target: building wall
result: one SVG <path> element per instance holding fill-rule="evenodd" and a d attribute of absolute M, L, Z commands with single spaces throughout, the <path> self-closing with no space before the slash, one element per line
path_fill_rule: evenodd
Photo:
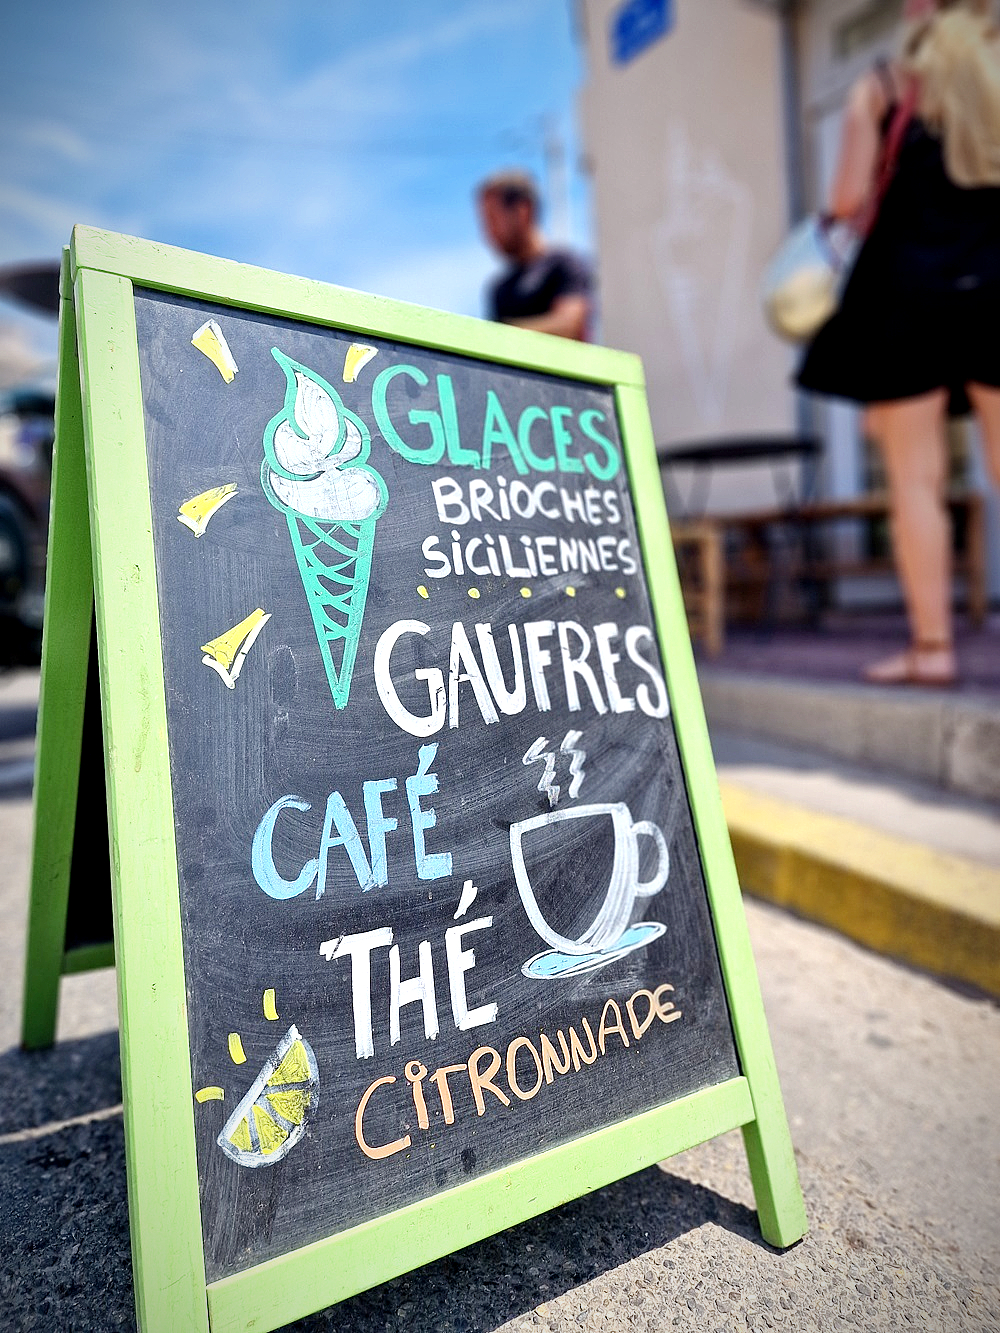
<path fill-rule="evenodd" d="M 624 65 L 613 61 L 610 27 L 624 0 L 576 0 L 588 71 L 580 106 L 581 127 L 592 178 L 601 299 L 602 341 L 640 353 L 644 362 L 657 445 L 796 429 L 799 411 L 789 382 L 797 354 L 766 330 L 758 293 L 762 269 L 788 230 L 788 189 L 780 18 L 772 0 L 670 0 L 674 26 Z M 832 173 L 846 94 L 853 80 L 881 55 L 891 55 L 898 39 L 902 0 L 800 0 L 794 11 L 804 198 L 808 208 L 821 208 Z M 807 409 L 825 444 L 821 492 L 840 498 L 858 494 L 869 484 L 857 409 L 847 403 L 813 401 Z M 716 470 L 705 504 L 715 511 L 770 504 L 789 480 L 778 469 Z M 988 494 L 990 596 L 1000 598 L 1000 501 Z M 844 603 L 897 599 L 897 583 L 863 580 L 839 590 Z M 673 468 L 666 495 L 675 512 L 697 491 L 691 474 Z M 988 491 L 975 428 L 971 428 L 970 484 Z M 846 532 L 840 538 L 854 549 L 862 534 Z"/>
<path fill-rule="evenodd" d="M 592 175 L 599 261 L 603 342 L 639 352 L 644 361 L 658 445 L 736 434 L 794 430 L 794 398 L 788 384 L 793 358 L 788 348 L 766 330 L 757 289 L 765 263 L 787 230 L 779 29 L 773 13 L 741 0 L 674 0 L 674 28 L 626 64 L 613 64 L 608 28 L 621 0 L 582 0 L 581 13 L 589 71 L 580 106 L 583 134 Z"/>

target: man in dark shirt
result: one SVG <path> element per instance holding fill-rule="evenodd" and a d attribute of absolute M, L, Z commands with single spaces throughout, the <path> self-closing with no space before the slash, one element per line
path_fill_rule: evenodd
<path fill-rule="evenodd" d="M 548 246 L 538 225 L 539 197 L 533 180 L 526 172 L 506 171 L 487 178 L 477 191 L 480 220 L 490 245 L 512 263 L 505 273 L 492 283 L 489 291 L 490 317 L 498 321 L 579 340 L 587 340 L 590 319 L 592 279 L 587 265 L 569 250 Z"/>

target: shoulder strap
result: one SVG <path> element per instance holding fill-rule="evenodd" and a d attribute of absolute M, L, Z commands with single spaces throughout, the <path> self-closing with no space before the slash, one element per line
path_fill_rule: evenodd
<path fill-rule="evenodd" d="M 886 98 L 887 108 L 894 106 L 897 100 L 896 84 L 891 71 L 889 61 L 884 57 L 880 57 L 874 64 L 873 71 L 880 81 Z"/>
<path fill-rule="evenodd" d="M 867 235 L 873 226 L 895 171 L 902 142 L 908 126 L 916 110 L 920 87 L 914 77 L 908 75 L 903 94 L 896 104 L 882 144 L 882 149 L 876 171 L 876 178 L 872 199 L 866 211 L 859 229 L 862 235 Z"/>

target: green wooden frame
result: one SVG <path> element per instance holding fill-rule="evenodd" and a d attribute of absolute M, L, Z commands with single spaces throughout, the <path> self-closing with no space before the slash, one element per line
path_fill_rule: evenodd
<path fill-rule="evenodd" d="M 62 902 L 65 917 L 67 771 L 78 764 L 91 589 L 95 595 L 109 800 L 129 1199 L 139 1325 L 145 1330 L 266 1330 L 315 1311 L 733 1128 L 742 1127 L 763 1237 L 776 1246 L 788 1246 L 805 1234 L 806 1220 L 699 693 L 660 485 L 641 364 L 633 355 L 438 312 L 79 226 L 72 239 L 63 323 L 62 374 L 39 753 L 34 892 Z M 726 1081 L 207 1286 L 202 1247 L 165 701 L 132 284 L 614 387 L 644 559 L 743 1076 Z M 51 931 L 32 934 L 32 976 L 41 976 L 54 949 Z M 54 1021 L 54 1004 L 34 1022 L 35 1036 Z M 93 552 L 93 583 L 87 558 L 86 495 Z"/>
<path fill-rule="evenodd" d="M 44 644 L 34 797 L 36 811 L 22 1018 L 22 1045 L 29 1050 L 49 1046 L 54 1041 L 61 975 L 115 965 L 112 942 L 64 949 L 93 606 L 93 589 L 78 349 L 67 252 L 63 258 L 60 286 L 59 388 L 55 432 L 64 445 L 54 457 L 50 508 L 59 520 L 50 524 L 46 587 Z"/>

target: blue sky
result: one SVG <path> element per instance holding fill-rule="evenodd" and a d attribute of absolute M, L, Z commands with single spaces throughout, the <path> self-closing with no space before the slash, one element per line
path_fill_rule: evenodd
<path fill-rule="evenodd" d="M 144 0 L 36 1 L 7 8 L 0 62 L 0 264 L 57 257 L 76 221 L 462 313 L 482 314 L 482 285 L 497 265 L 478 235 L 470 194 L 478 178 L 501 165 L 526 164 L 546 183 L 545 137 L 562 140 L 569 165 L 568 211 L 554 201 L 546 227 L 589 249 L 586 185 L 576 167 L 575 92 L 583 76 L 582 54 L 573 29 L 574 0 L 367 0 L 241 0 L 178 0 L 153 6 Z M 44 356 L 55 346 L 51 325 L 0 301 L 0 319 Z"/>

